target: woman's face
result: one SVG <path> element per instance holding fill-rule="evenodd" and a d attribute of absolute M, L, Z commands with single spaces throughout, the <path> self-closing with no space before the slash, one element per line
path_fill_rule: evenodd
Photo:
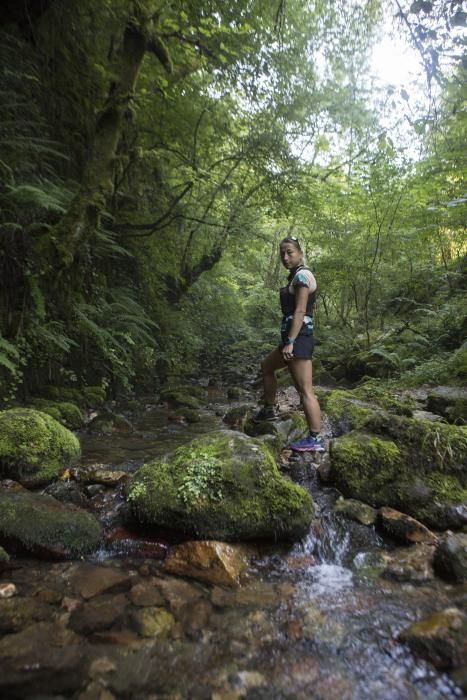
<path fill-rule="evenodd" d="M 296 267 L 302 263 L 303 257 L 303 253 L 291 242 L 285 242 L 280 244 L 280 255 L 281 261 L 285 268 L 290 270 Z"/>

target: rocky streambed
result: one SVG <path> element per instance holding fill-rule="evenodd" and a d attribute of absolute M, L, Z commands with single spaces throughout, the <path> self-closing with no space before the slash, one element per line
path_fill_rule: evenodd
<path fill-rule="evenodd" d="M 284 419 L 274 426 L 255 426 L 261 440 L 273 450 L 283 478 L 311 493 L 315 509 L 309 529 L 298 541 L 278 542 L 254 539 L 244 543 L 200 540 L 164 527 L 137 526 L 125 495 L 132 475 L 144 463 L 161 460 L 166 453 L 216 429 L 253 430 L 247 419 L 255 398 L 249 394 L 229 401 L 222 392 L 210 392 L 192 423 L 173 404 L 140 402 L 129 407 L 122 419 L 79 431 L 82 454 L 79 463 L 45 486 L 28 487 L 28 494 L 44 495 L 68 509 L 93 514 L 100 528 L 97 545 L 68 559 L 60 548 L 32 546 L 27 553 L 12 537 L 1 536 L 5 554 L 0 573 L 0 694 L 6 698 L 69 698 L 110 700 L 114 698 L 208 699 L 252 698 L 447 699 L 464 697 L 467 687 L 465 550 L 463 524 L 447 532 L 396 508 L 406 492 L 423 512 L 428 512 L 424 471 L 417 471 L 418 501 L 412 488 L 398 489 L 397 475 L 380 479 L 380 494 L 392 478 L 398 500 L 358 499 L 358 488 L 369 488 L 369 464 L 376 464 L 372 442 L 372 462 L 361 460 L 366 479 L 344 478 L 342 464 L 349 464 L 349 451 L 326 455 L 296 455 L 277 448 L 292 431 L 300 428 L 294 391 L 286 390 L 280 395 Z M 354 427 L 388 444 L 387 409 L 370 410 L 367 398 L 327 394 L 322 396 L 327 439 L 338 434 L 355 439 Z M 462 508 L 454 488 L 435 510 L 445 518 L 462 519 Z M 3 480 L 0 494 L 22 493 L 19 481 Z M 390 461 L 382 451 L 380 462 L 398 470 L 398 455 L 389 447 Z M 88 524 L 73 520 L 93 543 L 96 532 Z M 32 504 L 30 511 L 38 529 L 42 515 Z M 413 426 L 399 423 L 399 433 Z"/>

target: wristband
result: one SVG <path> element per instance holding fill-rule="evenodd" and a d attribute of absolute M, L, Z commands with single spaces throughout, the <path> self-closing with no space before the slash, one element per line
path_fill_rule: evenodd
<path fill-rule="evenodd" d="M 292 345 L 294 344 L 296 339 L 294 338 L 287 338 L 286 342 L 285 340 L 285 345 L 292 344 Z"/>

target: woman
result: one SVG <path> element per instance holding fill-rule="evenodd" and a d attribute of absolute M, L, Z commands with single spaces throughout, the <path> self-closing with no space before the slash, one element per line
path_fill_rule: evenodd
<path fill-rule="evenodd" d="M 289 235 L 280 242 L 280 255 L 282 264 L 289 271 L 288 284 L 280 290 L 280 299 L 283 316 L 281 330 L 282 343 L 266 357 L 262 364 L 264 396 L 264 405 L 253 417 L 254 422 L 276 419 L 275 405 L 277 386 L 275 371 L 287 366 L 300 395 L 309 430 L 308 436 L 289 445 L 291 449 L 300 452 L 309 451 L 320 452 L 325 451 L 320 436 L 320 407 L 312 387 L 312 358 L 314 343 L 312 314 L 315 301 L 317 284 L 314 276 L 304 263 L 304 255 L 297 238 Z"/>

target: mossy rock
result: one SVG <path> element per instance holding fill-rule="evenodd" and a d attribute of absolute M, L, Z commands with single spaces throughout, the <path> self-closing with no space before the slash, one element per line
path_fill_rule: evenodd
<path fill-rule="evenodd" d="M 85 404 L 87 408 L 94 408 L 102 406 L 106 400 L 106 393 L 104 388 L 100 386 L 90 386 L 88 387 L 84 387 L 81 391 Z"/>
<path fill-rule="evenodd" d="M 195 396 L 190 394 L 188 390 L 185 391 L 181 390 L 166 390 L 161 393 L 161 399 L 166 402 L 172 407 L 188 407 L 186 408 L 196 409 L 200 407 L 200 400 Z"/>
<path fill-rule="evenodd" d="M 25 550 L 63 557 L 76 557 L 94 551 L 101 543 L 102 529 L 97 520 L 92 514 L 69 505 L 65 505 L 48 495 L 30 493 L 26 491 L 16 492 L 0 492 L 0 540 L 18 545 Z"/>
<path fill-rule="evenodd" d="M 76 430 L 83 426 L 84 420 L 80 408 L 75 404 L 68 402 L 57 402 L 39 398 L 31 401 L 32 406 L 45 413 L 72 430 Z"/>
<path fill-rule="evenodd" d="M 466 388 L 442 386 L 434 389 L 429 393 L 427 400 L 427 409 L 432 412 L 440 415 L 451 423 L 461 425 L 467 424 L 467 392 Z"/>
<path fill-rule="evenodd" d="M 17 408 L 0 412 L 0 475 L 31 485 L 36 485 L 49 482 L 64 468 L 73 465 L 80 457 L 80 444 L 75 435 L 50 416 L 38 410 L 25 408 Z"/>
<path fill-rule="evenodd" d="M 434 529 L 459 528 L 466 522 L 467 486 L 467 475 L 463 466 L 467 449 L 467 430 L 453 426 L 406 419 L 398 431 L 395 426 L 393 439 L 357 431 L 352 432 L 331 442 L 330 450 L 331 464 L 330 479 L 342 492 L 344 496 L 360 500 L 375 507 L 387 506 L 395 508 L 416 518 Z"/>
<path fill-rule="evenodd" d="M 134 425 L 123 415 L 114 413 L 110 411 L 105 410 L 93 419 L 89 424 L 88 429 L 91 434 L 99 434 L 110 435 L 116 433 L 120 433 L 124 434 L 134 432 Z"/>
<path fill-rule="evenodd" d="M 180 448 L 165 460 L 152 462 L 141 467 L 133 478 L 127 493 L 135 518 L 144 525 L 169 527 L 200 538 L 236 541 L 256 539 L 293 540 L 306 534 L 313 516 L 313 502 L 307 491 L 282 477 L 270 451 L 261 441 L 250 438 L 238 432 L 226 430 L 207 434 Z"/>
<path fill-rule="evenodd" d="M 380 432 L 389 421 L 389 414 L 382 408 L 371 404 L 356 397 L 352 392 L 344 390 L 335 390 L 330 392 L 326 392 L 324 395 L 320 394 L 319 398 L 322 410 L 325 411 L 334 427 L 334 432 L 339 435 L 355 430 L 359 430 L 375 432 Z"/>

